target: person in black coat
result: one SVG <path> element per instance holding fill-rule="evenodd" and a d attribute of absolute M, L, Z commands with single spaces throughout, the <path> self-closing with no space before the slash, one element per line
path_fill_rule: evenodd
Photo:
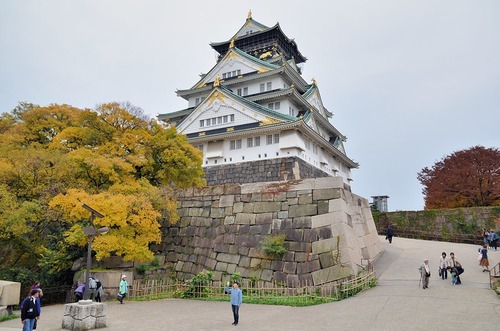
<path fill-rule="evenodd" d="M 40 317 L 40 312 L 36 301 L 39 296 L 39 292 L 38 289 L 34 289 L 30 292 L 30 296 L 23 300 L 21 304 L 21 319 L 23 326 L 23 331 L 32 331 L 36 324 L 36 320 Z"/>
<path fill-rule="evenodd" d="M 392 239 L 394 235 L 394 230 L 392 225 L 389 225 L 387 229 L 386 236 L 386 240 L 390 241 L 388 242 L 391 243 L 392 243 Z"/>

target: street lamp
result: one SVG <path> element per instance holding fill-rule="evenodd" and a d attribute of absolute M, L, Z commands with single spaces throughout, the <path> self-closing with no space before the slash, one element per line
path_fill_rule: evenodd
<path fill-rule="evenodd" d="M 88 248 L 87 259 L 85 285 L 84 299 L 88 301 L 90 293 L 89 285 L 90 271 L 91 259 L 92 243 L 94 239 L 97 234 L 106 234 L 109 230 L 109 228 L 105 227 L 100 228 L 96 229 L 93 222 L 95 217 L 102 218 L 105 216 L 103 215 L 86 204 L 82 204 L 82 207 L 91 213 L 90 220 L 91 227 L 84 228 L 84 235 L 90 235 L 88 242 Z"/>

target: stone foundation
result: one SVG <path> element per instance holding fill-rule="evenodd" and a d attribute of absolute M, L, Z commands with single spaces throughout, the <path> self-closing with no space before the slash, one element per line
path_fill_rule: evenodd
<path fill-rule="evenodd" d="M 103 303 L 97 303 L 90 300 L 82 300 L 77 303 L 67 304 L 64 306 L 64 310 L 62 324 L 63 329 L 80 331 L 106 327 L 106 311 L 107 305 Z"/>
<path fill-rule="evenodd" d="M 330 177 L 330 175 L 297 157 L 287 157 L 285 158 L 280 158 L 255 161 L 204 167 L 205 176 L 207 180 L 207 185 L 214 185 L 238 183 L 250 183 L 265 182 L 285 180 L 296 180 L 312 178 Z"/>
<path fill-rule="evenodd" d="M 216 280 L 222 280 L 223 276 L 238 272 L 242 277 L 271 282 L 281 282 L 293 286 L 306 282 L 316 285 L 327 283 L 356 274 L 362 267 L 364 260 L 372 260 L 382 252 L 368 201 L 346 190 L 341 177 L 327 177 L 300 181 L 288 181 L 214 186 L 178 192 L 180 221 L 176 224 L 163 223 L 163 242 L 151 248 L 166 256 L 166 260 L 173 264 L 175 276 L 179 279 L 188 279 L 203 270 L 212 270 Z M 287 251 L 282 258 L 274 258 L 266 255 L 262 246 L 267 237 L 282 234 L 286 236 L 285 246 Z"/>

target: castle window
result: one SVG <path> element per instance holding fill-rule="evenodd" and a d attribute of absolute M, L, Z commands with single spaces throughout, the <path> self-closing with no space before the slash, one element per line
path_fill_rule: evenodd
<path fill-rule="evenodd" d="M 265 84 L 260 84 L 260 92 L 264 92 L 265 90 Z"/>
<path fill-rule="evenodd" d="M 222 78 L 225 79 L 226 79 L 227 74 L 225 73 L 223 73 Z"/>
<path fill-rule="evenodd" d="M 280 102 L 273 102 L 275 103 L 270 103 L 268 104 L 268 108 L 270 108 L 272 110 L 279 110 L 280 108 Z"/>
<path fill-rule="evenodd" d="M 291 107 L 289 107 L 289 114 L 290 116 L 294 116 L 295 118 L 296 114 L 295 110 Z"/>
<path fill-rule="evenodd" d="M 272 90 L 272 82 L 268 82 L 266 88 L 267 86 L 267 91 Z"/>
<path fill-rule="evenodd" d="M 271 145 L 273 142 L 273 136 L 271 135 L 267 135 L 266 138 L 266 143 L 267 145 Z"/>
<path fill-rule="evenodd" d="M 204 122 L 204 120 L 200 120 L 199 124 L 200 122 L 200 127 L 204 127 L 205 120 Z"/>
<path fill-rule="evenodd" d="M 224 115 L 226 116 L 223 116 L 223 123 L 227 123 L 228 121 L 228 115 Z"/>
<path fill-rule="evenodd" d="M 242 147 L 242 140 L 240 139 L 236 140 L 231 140 L 230 143 L 230 150 L 232 150 L 241 149 Z"/>
<path fill-rule="evenodd" d="M 236 115 L 232 114 L 228 116 L 230 116 L 230 122 L 234 122 L 235 120 L 235 116 Z"/>
<path fill-rule="evenodd" d="M 273 144 L 274 143 L 276 144 L 279 143 L 279 134 L 274 134 Z"/>
<path fill-rule="evenodd" d="M 243 89 L 239 88 L 237 90 L 237 95 L 240 96 L 242 95 L 242 90 Z"/>
<path fill-rule="evenodd" d="M 244 87 L 243 90 L 243 96 L 249 95 L 248 94 L 248 87 Z"/>
<path fill-rule="evenodd" d="M 195 104 L 196 106 L 200 104 L 200 98 L 196 98 L 195 100 Z"/>
<path fill-rule="evenodd" d="M 218 124 L 222 124 L 222 116 L 218 117 L 217 118 L 217 122 Z"/>
<path fill-rule="evenodd" d="M 254 139 L 254 145 L 256 146 L 260 146 L 260 136 L 256 137 Z"/>
<path fill-rule="evenodd" d="M 253 138 L 247 138 L 247 146 L 248 148 L 253 147 Z"/>

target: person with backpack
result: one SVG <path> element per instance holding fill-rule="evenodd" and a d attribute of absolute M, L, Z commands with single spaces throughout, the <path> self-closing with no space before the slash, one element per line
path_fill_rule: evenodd
<path fill-rule="evenodd" d="M 40 293 L 38 289 L 32 289 L 29 296 L 25 298 L 21 304 L 21 319 L 23 326 L 23 331 L 31 331 L 35 328 L 36 322 L 40 315 L 40 311 L 38 307 L 37 301 Z"/>
<path fill-rule="evenodd" d="M 89 287 L 89 292 L 88 299 L 90 300 L 94 300 L 96 296 L 97 284 L 96 280 L 92 277 L 89 277 L 89 283 L 88 281 Z"/>
<path fill-rule="evenodd" d="M 97 302 L 101 302 L 101 299 L 104 294 L 104 293 L 101 281 L 97 279 L 95 279 L 97 285 L 96 286 L 96 294 L 95 301 Z"/>

